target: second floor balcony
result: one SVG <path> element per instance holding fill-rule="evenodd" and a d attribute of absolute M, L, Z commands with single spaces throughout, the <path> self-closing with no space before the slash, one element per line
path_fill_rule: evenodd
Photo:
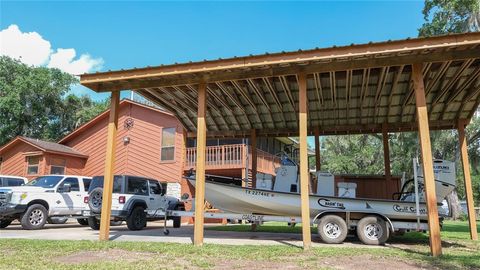
<path fill-rule="evenodd" d="M 227 144 L 229 145 L 211 146 L 206 147 L 206 170 L 244 169 L 252 170 L 252 151 L 251 146 L 244 144 Z M 275 174 L 275 168 L 280 166 L 280 159 L 274 155 L 261 150 L 257 149 L 257 172 Z M 196 147 L 190 147 L 186 149 L 186 155 L 185 170 L 195 169 L 196 165 Z"/>

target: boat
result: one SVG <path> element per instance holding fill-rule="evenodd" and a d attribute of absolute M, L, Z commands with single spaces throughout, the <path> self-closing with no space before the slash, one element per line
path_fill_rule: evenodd
<path fill-rule="evenodd" d="M 298 183 L 298 165 L 289 158 L 284 156 L 281 163 L 281 167 L 277 168 L 278 173 L 273 187 L 261 188 L 249 188 L 229 183 L 226 177 L 213 175 L 206 175 L 205 188 L 205 199 L 216 208 L 226 212 L 248 214 L 255 214 L 289 216 L 301 216 L 300 193 L 287 190 L 291 183 Z M 360 212 L 377 213 L 387 217 L 391 220 L 403 221 L 408 220 L 427 220 L 427 210 L 423 194 L 423 184 L 422 171 L 417 169 L 417 181 L 404 181 L 402 191 L 398 195 L 397 200 L 328 196 L 316 194 L 309 194 L 310 217 L 314 218 L 318 215 L 325 212 Z M 453 162 L 434 160 L 437 194 L 437 202 L 441 202 L 447 194 L 455 188 L 455 171 Z M 193 172 L 186 177 L 191 184 L 195 186 L 195 175 Z M 447 211 L 443 208 L 438 206 L 439 216 L 447 216 Z M 417 182 L 419 196 L 415 196 L 414 182 Z M 284 190 L 280 190 L 274 186 L 281 186 Z M 289 183 L 278 184 L 282 180 Z"/>

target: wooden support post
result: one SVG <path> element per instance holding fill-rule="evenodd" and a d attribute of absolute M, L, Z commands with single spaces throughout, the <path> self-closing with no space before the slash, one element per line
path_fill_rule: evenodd
<path fill-rule="evenodd" d="M 252 166 L 251 170 L 252 174 L 252 178 L 251 187 L 254 188 L 256 187 L 256 183 L 257 165 L 257 140 L 256 131 L 257 130 L 253 129 L 251 131 L 251 152 Z"/>
<path fill-rule="evenodd" d="M 205 194 L 205 170 L 206 138 L 206 84 L 200 84 L 198 90 L 198 102 L 197 125 L 197 141 L 196 152 L 197 156 L 196 165 L 195 197 L 195 210 L 194 233 L 194 246 L 203 246 L 204 224 L 204 216 Z"/>
<path fill-rule="evenodd" d="M 387 125 L 383 123 L 382 128 L 382 135 L 383 143 L 384 159 L 385 179 L 385 199 L 393 199 L 389 196 L 390 194 L 390 189 L 391 191 L 390 185 L 392 184 L 391 181 L 391 171 L 390 162 L 389 143 L 388 138 Z"/>
<path fill-rule="evenodd" d="M 116 137 L 118 126 L 118 115 L 119 107 L 120 91 L 115 91 L 111 93 L 111 96 L 107 140 L 104 179 L 104 185 L 102 199 L 101 217 L 99 235 L 99 240 L 109 240 L 112 198 L 113 184 L 115 160 Z"/>
<path fill-rule="evenodd" d="M 305 250 L 310 249 L 311 245 L 310 215 L 309 198 L 309 172 L 308 163 L 307 140 L 307 87 L 306 74 L 298 74 L 299 94 L 299 133 L 300 155 L 300 182 L 301 204 L 302 229 L 303 239 L 303 247 Z"/>
<path fill-rule="evenodd" d="M 421 63 L 412 64 L 412 76 L 416 101 L 416 107 L 418 123 L 419 137 L 421 148 L 422 163 L 423 167 L 425 192 L 426 196 L 427 209 L 429 232 L 430 247 L 432 256 L 438 256 L 442 254 L 442 251 L 440 235 L 440 230 L 437 206 L 435 186 L 433 170 L 433 164 L 430 139 L 428 117 L 427 108 L 425 98 L 425 94 Z"/>
<path fill-rule="evenodd" d="M 320 151 L 319 131 L 319 129 L 318 128 L 319 127 L 315 128 L 315 151 L 316 167 L 316 171 L 320 171 L 321 169 Z"/>
<path fill-rule="evenodd" d="M 476 218 L 474 208 L 474 204 L 472 187 L 469 163 L 468 157 L 467 144 L 465 133 L 465 125 L 462 121 L 458 125 L 458 130 L 460 147 L 462 163 L 464 175 L 464 179 L 465 191 L 467 203 L 468 215 L 470 231 L 471 239 L 474 240 L 478 240 L 478 235 L 477 231 Z"/>

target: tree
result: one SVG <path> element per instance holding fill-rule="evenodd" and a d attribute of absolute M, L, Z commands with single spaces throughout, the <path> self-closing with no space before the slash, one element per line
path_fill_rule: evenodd
<path fill-rule="evenodd" d="M 0 56 L 0 146 L 19 135 L 55 141 L 90 119 L 102 111 L 106 109 L 106 102 L 94 102 L 88 96 L 78 97 L 68 93 L 72 85 L 78 83 L 78 79 L 71 75 L 54 68 L 36 67 L 29 66 L 6 56 Z"/>
<path fill-rule="evenodd" d="M 425 22 L 419 30 L 419 36 L 427 37 L 428 36 L 433 36 L 451 33 L 461 33 L 479 31 L 480 29 L 480 1 L 476 0 L 426 0 L 423 12 Z"/>
<path fill-rule="evenodd" d="M 44 138 L 48 133 L 49 124 L 55 120 L 61 108 L 62 101 L 61 97 L 69 91 L 70 86 L 78 81 L 76 78 L 57 69 L 52 69 L 44 67 L 31 67 L 3 55 L 0 59 L 0 145 L 5 143 L 17 135 L 21 135 L 38 138 Z"/>

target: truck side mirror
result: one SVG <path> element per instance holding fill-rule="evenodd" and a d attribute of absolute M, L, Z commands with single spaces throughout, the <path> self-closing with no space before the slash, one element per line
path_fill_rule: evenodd
<path fill-rule="evenodd" d="M 164 188 L 162 188 L 161 193 L 161 194 L 163 197 L 166 193 L 166 189 Z"/>
<path fill-rule="evenodd" d="M 61 190 L 61 192 L 65 192 L 66 193 L 71 192 L 71 185 L 70 183 L 67 183 L 63 184 L 63 186 Z"/>

